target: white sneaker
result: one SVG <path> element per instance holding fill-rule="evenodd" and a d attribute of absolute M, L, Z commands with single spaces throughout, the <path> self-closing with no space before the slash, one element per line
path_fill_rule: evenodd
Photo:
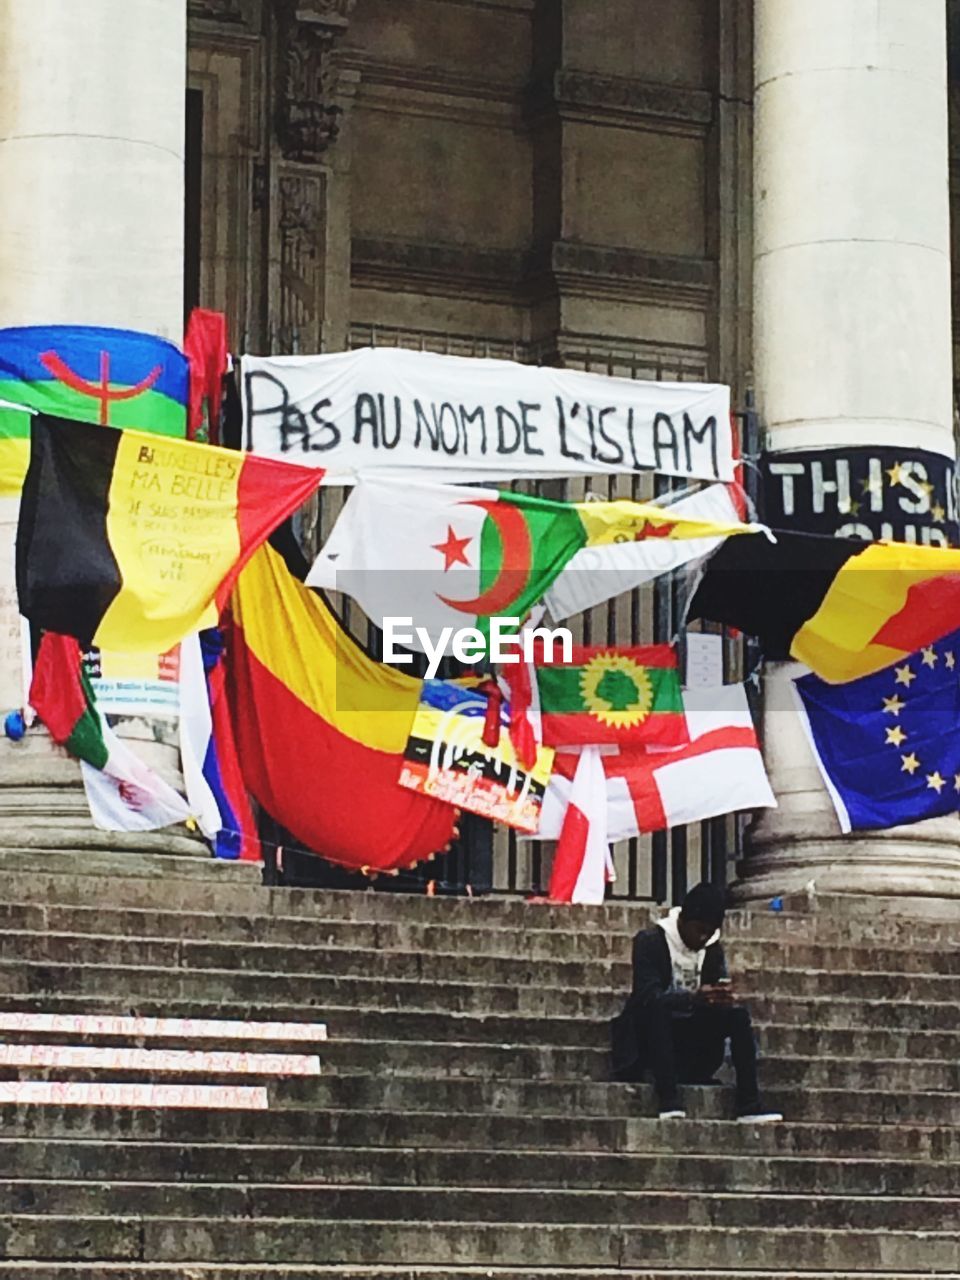
<path fill-rule="evenodd" d="M 681 1109 L 673 1109 L 659 1112 L 659 1120 L 686 1119 L 687 1114 L 685 1110 Z"/>
<path fill-rule="evenodd" d="M 759 1113 L 741 1115 L 737 1117 L 737 1123 L 744 1124 L 770 1124 L 783 1121 L 783 1114 L 774 1112 L 761 1112 Z"/>

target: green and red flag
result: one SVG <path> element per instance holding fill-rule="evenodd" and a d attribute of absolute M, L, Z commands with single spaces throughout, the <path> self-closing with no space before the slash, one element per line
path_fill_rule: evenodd
<path fill-rule="evenodd" d="M 462 487 L 377 477 L 358 482 L 306 581 L 311 586 L 338 589 L 353 597 L 379 626 L 386 617 L 408 617 L 435 642 L 447 627 L 457 630 L 472 625 L 485 632 L 492 617 L 523 618 L 577 552 L 585 547 L 654 539 L 712 538 L 759 531 L 760 526 L 683 518 L 669 509 L 630 501 L 568 503 L 494 489 Z M 415 634 L 410 647 L 423 649 Z"/>
<path fill-rule="evenodd" d="M 65 747 L 71 755 L 100 769 L 105 767 L 109 754 L 104 737 L 102 720 L 96 706 L 91 682 L 84 667 L 80 647 L 76 638 L 47 632 L 42 637 L 35 665 L 29 701 L 56 743 Z"/>
<path fill-rule="evenodd" d="M 675 649 L 669 644 L 621 648 L 607 647 L 573 647 L 570 662 L 558 661 L 544 662 L 542 651 L 535 659 L 544 744 L 558 746 L 604 744 L 673 747 L 689 742 Z"/>
<path fill-rule="evenodd" d="M 128 330 L 88 326 L 53 325 L 0 329 L 0 400 L 56 416 L 177 437 L 185 436 L 190 395 L 190 371 L 188 359 L 173 343 L 155 336 Z"/>
<path fill-rule="evenodd" d="M 140 760 L 112 730 L 100 713 L 76 638 L 49 632 L 43 635 L 35 664 L 29 701 L 53 739 L 79 761 L 92 819 L 99 829 L 119 831 L 152 830 L 190 820 L 191 811 L 185 799 Z"/>

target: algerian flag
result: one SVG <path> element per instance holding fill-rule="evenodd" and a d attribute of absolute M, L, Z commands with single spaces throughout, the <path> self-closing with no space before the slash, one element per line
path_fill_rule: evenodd
<path fill-rule="evenodd" d="M 564 503 L 495 489 L 451 486 L 372 477 L 357 483 L 307 578 L 307 585 L 342 591 L 356 600 L 372 620 L 382 627 L 386 618 L 408 618 L 435 643 L 445 628 L 487 627 L 490 617 L 523 618 L 581 548 L 650 539 L 699 539 L 762 531 L 762 526 L 688 519 L 660 507 L 628 501 Z M 423 636 L 403 640 L 396 625 L 393 630 L 397 643 L 424 650 Z"/>

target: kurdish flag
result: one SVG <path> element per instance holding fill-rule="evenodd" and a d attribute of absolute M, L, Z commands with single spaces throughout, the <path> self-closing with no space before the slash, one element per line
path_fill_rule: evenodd
<path fill-rule="evenodd" d="M 543 743 L 554 746 L 604 744 L 679 746 L 689 741 L 680 684 L 676 652 L 670 644 L 623 648 L 601 647 L 573 647 L 570 663 L 560 661 L 544 662 L 542 653 L 536 656 L 536 677 L 538 681 Z"/>
<path fill-rule="evenodd" d="M 0 399 L 34 410 L 82 421 L 182 437 L 186 434 L 187 407 L 189 402 L 189 364 L 183 353 L 170 341 L 134 331 L 86 326 L 33 326 L 0 329 Z"/>
<path fill-rule="evenodd" d="M 164 653 L 191 631 L 216 623 L 218 610 L 245 562 L 270 533 L 316 489 L 323 471 L 209 446 L 37 415 L 33 420 L 30 464 L 22 495 L 17 540 L 17 586 L 21 612 L 35 624 L 103 648 L 126 652 Z"/>
<path fill-rule="evenodd" d="M 361 480 L 353 491 L 306 580 L 310 586 L 340 590 L 353 597 L 379 626 L 386 617 L 409 618 L 435 642 L 446 628 L 486 627 L 491 617 L 523 618 L 577 551 L 585 547 L 649 539 L 688 539 L 760 532 L 761 526 L 689 519 L 662 508 L 630 501 L 568 503 L 494 489 L 450 486 L 378 477 Z M 423 649 L 422 639 L 414 634 L 409 647 Z"/>

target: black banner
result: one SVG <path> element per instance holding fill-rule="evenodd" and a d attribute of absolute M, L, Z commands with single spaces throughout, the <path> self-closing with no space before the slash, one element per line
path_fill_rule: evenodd
<path fill-rule="evenodd" d="M 956 463 L 942 456 L 924 451 L 879 446 L 874 448 L 852 448 L 790 452 L 767 455 L 763 461 L 764 519 L 771 527 L 832 535 L 943 546 L 960 546 L 960 529 L 957 522 Z"/>

